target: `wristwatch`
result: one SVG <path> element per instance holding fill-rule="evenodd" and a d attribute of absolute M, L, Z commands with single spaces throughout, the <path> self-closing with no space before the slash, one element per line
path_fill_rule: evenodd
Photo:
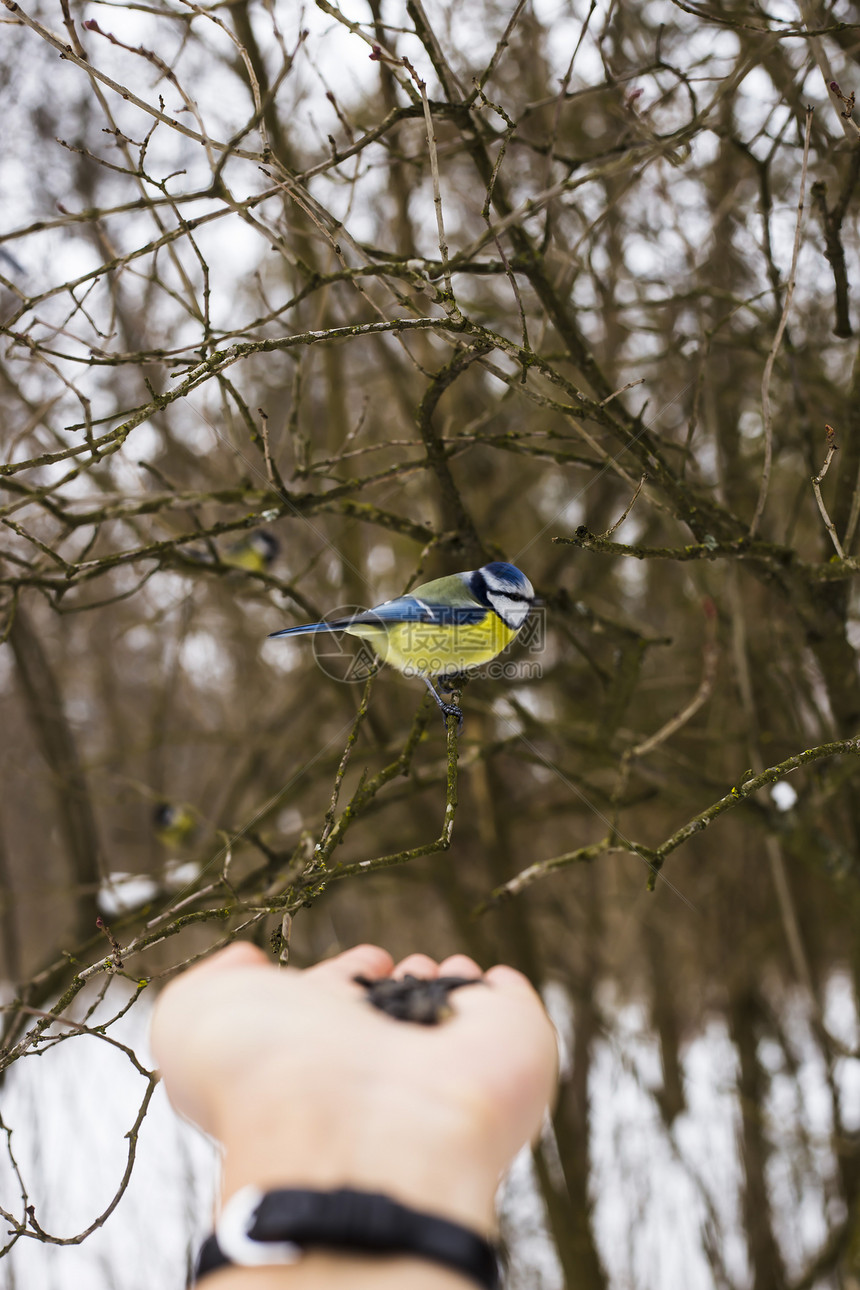
<path fill-rule="evenodd" d="M 346 1188 L 325 1191 L 295 1188 L 264 1191 L 249 1185 L 234 1194 L 224 1206 L 213 1233 L 202 1245 L 195 1270 L 197 1280 L 223 1266 L 287 1265 L 298 1261 L 309 1247 L 368 1254 L 417 1257 L 437 1262 L 461 1273 L 486 1290 L 499 1290 L 499 1270 L 496 1250 L 490 1241 L 471 1229 L 435 1215 L 414 1210 L 385 1195 Z"/>

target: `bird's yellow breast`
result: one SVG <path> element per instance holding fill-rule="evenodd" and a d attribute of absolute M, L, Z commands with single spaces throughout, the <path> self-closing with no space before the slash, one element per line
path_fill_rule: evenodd
<path fill-rule="evenodd" d="M 250 545 L 244 545 L 225 551 L 221 556 L 221 562 L 231 567 L 258 573 L 265 572 L 267 565 L 266 557 L 259 551 Z"/>
<path fill-rule="evenodd" d="M 517 630 L 508 627 L 495 612 L 488 611 L 480 622 L 467 624 L 437 624 L 422 622 L 397 623 L 384 627 L 374 624 L 356 624 L 344 629 L 351 634 L 368 640 L 381 660 L 407 675 L 431 677 L 456 674 L 494 659 L 517 636 Z"/>

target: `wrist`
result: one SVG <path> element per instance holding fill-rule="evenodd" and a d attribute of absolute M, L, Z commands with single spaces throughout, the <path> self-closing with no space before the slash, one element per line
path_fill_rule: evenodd
<path fill-rule="evenodd" d="M 273 1107 L 271 1097 L 234 1096 L 214 1129 L 224 1147 L 221 1193 L 225 1199 L 249 1184 L 262 1189 L 293 1186 L 327 1189 L 345 1186 L 363 1190 L 381 1192 L 406 1205 L 444 1217 L 490 1237 L 495 1232 L 494 1201 L 498 1180 L 496 1169 L 478 1139 L 472 1117 L 452 1107 L 426 1102 L 418 1107 L 407 1089 L 381 1087 L 364 1096 L 354 1089 L 338 1103 L 322 1096 L 292 1097 L 289 1105 Z"/>
<path fill-rule="evenodd" d="M 214 1273 L 201 1284 L 201 1290 L 333 1290 L 342 1286 L 346 1290 L 401 1290 L 408 1286 L 410 1290 L 475 1290 L 473 1282 L 453 1271 L 420 1259 L 355 1257 L 310 1250 L 300 1263 L 288 1267 L 226 1268 Z"/>

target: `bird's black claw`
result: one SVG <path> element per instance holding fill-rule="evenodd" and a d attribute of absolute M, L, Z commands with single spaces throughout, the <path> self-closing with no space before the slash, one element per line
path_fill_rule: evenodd
<path fill-rule="evenodd" d="M 447 731 L 447 718 L 452 715 L 456 716 L 458 720 L 458 733 L 462 730 L 463 722 L 463 713 L 459 706 L 447 703 L 441 698 L 437 690 L 433 685 L 429 678 L 424 677 L 424 682 L 434 701 L 441 711 L 444 723 Z"/>
<path fill-rule="evenodd" d="M 440 708 L 443 716 L 443 720 L 447 730 L 447 720 L 448 716 L 456 716 L 458 720 L 457 730 L 459 734 L 462 730 L 464 722 L 464 718 L 462 710 L 456 705 L 440 702 Z"/>

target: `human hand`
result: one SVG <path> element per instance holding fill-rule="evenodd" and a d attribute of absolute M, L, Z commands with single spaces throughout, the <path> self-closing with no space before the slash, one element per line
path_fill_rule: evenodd
<path fill-rule="evenodd" d="M 493 1200 L 499 1175 L 520 1147 L 536 1135 L 555 1087 L 557 1060 L 555 1036 L 538 996 L 522 974 L 501 965 L 482 975 L 475 962 L 459 954 L 440 963 L 416 954 L 395 965 L 385 949 L 362 945 L 306 970 L 277 970 L 255 947 L 239 942 L 188 971 L 165 989 L 157 1002 L 152 1029 L 153 1047 L 173 1106 L 225 1144 L 224 1195 L 244 1186 L 350 1186 L 383 1191 L 408 1204 L 436 1212 L 487 1233 L 493 1228 Z M 353 977 L 401 976 L 409 972 L 422 977 L 446 975 L 481 978 L 482 983 L 451 995 L 452 1016 L 439 1026 L 427 1027 L 394 1020 L 371 1006 Z"/>

